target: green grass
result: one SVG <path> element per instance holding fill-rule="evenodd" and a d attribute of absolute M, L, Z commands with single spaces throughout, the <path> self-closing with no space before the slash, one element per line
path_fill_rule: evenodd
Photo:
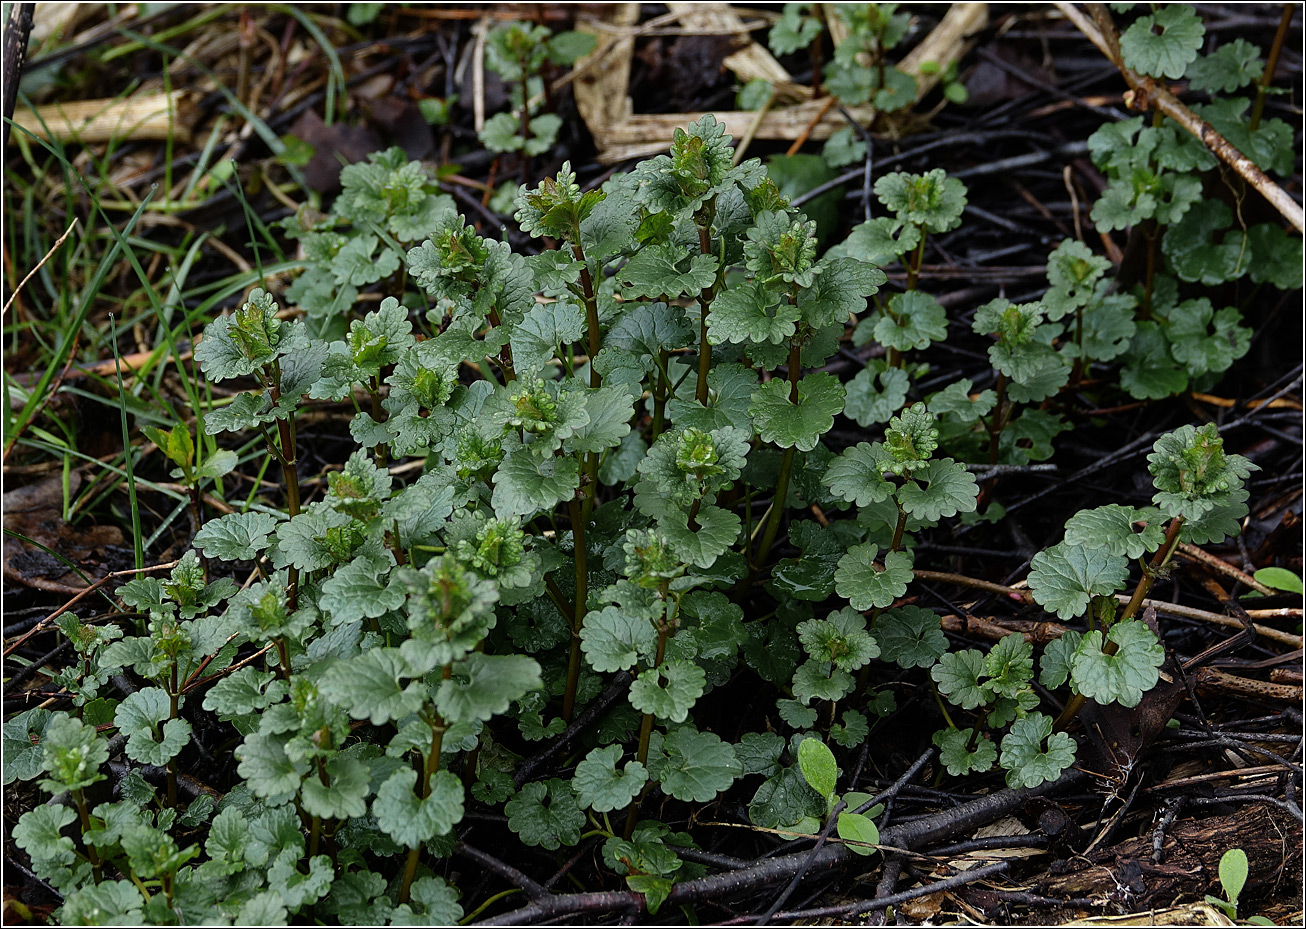
<path fill-rule="evenodd" d="M 5 462 L 55 471 L 63 485 L 60 518 L 73 525 L 95 522 L 118 524 L 132 537 L 137 568 L 149 562 L 174 534 L 189 536 L 186 493 L 167 476 L 168 464 L 141 436 L 140 426 L 188 422 L 201 460 L 217 449 L 217 439 L 204 433 L 204 411 L 222 403 L 188 357 L 196 336 L 217 311 L 269 277 L 302 268 L 302 262 L 288 259 L 276 234 L 243 195 L 250 178 L 240 177 L 236 163 L 222 157 L 233 124 L 247 124 L 275 154 L 283 142 L 223 84 L 224 78 L 180 51 L 225 17 L 234 21 L 231 9 L 214 6 L 145 37 L 124 28 L 91 56 L 100 67 L 146 51 L 162 57 L 165 92 L 173 86 L 168 66 L 179 59 L 214 82 L 233 113 L 217 116 L 204 144 L 184 173 L 172 164 L 183 150 L 170 139 L 159 145 L 165 167 L 159 184 L 137 192 L 114 182 L 121 167 L 120 145 L 79 146 L 40 138 L 17 127 L 6 184 L 6 270 L 11 292 L 32 273 L 3 320 L 7 344 L 3 425 Z M 237 448 L 238 472 L 200 488 L 234 509 L 260 509 L 269 458 L 260 440 L 250 439 Z M 307 13 L 286 8 L 328 56 L 328 94 L 338 106 L 344 99 L 344 70 L 326 35 Z M 205 224 L 202 208 L 213 196 L 232 194 L 241 208 L 241 229 Z M 98 86 L 74 86 L 80 74 L 59 69 L 59 100 L 104 95 Z M 211 271 L 231 264 L 213 245 L 219 239 L 252 258 L 251 266 L 214 279 Z M 122 447 L 105 455 L 103 423 L 119 421 Z M 102 362 L 130 354 L 133 364 L 116 372 Z M 292 167 L 291 196 L 308 200 Z M 75 226 L 59 248 L 55 244 L 75 217 Z M 180 224 L 167 218 L 192 211 Z M 83 477 L 74 493 L 74 471 Z"/>

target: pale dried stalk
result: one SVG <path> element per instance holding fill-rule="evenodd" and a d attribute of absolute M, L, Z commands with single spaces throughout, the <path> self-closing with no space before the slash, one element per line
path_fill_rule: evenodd
<path fill-rule="evenodd" d="M 189 142 L 191 134 L 190 126 L 177 117 L 183 95 L 150 94 L 124 99 L 115 98 L 78 101 L 46 105 L 32 110 L 17 110 L 13 116 L 14 124 L 41 139 L 90 144 L 127 140 L 164 140 L 170 137 L 179 142 Z"/>
<path fill-rule="evenodd" d="M 74 218 L 65 231 L 56 241 L 38 263 L 23 279 L 0 310 L 0 316 L 4 315 L 28 282 L 61 246 L 77 223 L 78 219 Z"/>
<path fill-rule="evenodd" d="M 706 114 L 700 113 L 658 114 L 632 114 L 628 85 L 633 38 L 624 38 L 622 44 L 601 42 L 594 53 L 577 63 L 574 79 L 577 107 L 600 148 L 599 161 L 608 164 L 665 152 L 675 130 Z M 987 23 L 987 3 L 955 3 L 937 26 L 898 67 L 917 79 L 919 95 L 927 92 L 939 76 L 920 74 L 919 67 L 925 61 L 937 61 L 941 71 L 965 52 L 966 37 Z M 811 139 L 824 140 L 845 124 L 843 116 L 831 113 L 812 124 L 824 101 L 808 101 L 791 106 L 773 107 L 757 124 L 753 134 L 757 139 L 794 140 L 809 130 Z M 784 71 L 765 50 L 754 45 L 730 56 L 726 61 L 742 79 L 778 77 Z M 673 9 L 683 22 L 694 22 L 694 16 L 715 17 L 713 28 L 726 28 L 734 11 L 721 11 L 716 4 Z M 728 111 L 713 113 L 737 139 L 749 131 L 758 115 L 749 111 Z M 849 116 L 865 126 L 877 115 L 874 106 L 846 107 Z M 623 18 L 629 27 L 632 8 L 638 12 L 636 4 L 620 4 L 613 18 Z M 780 95 L 796 87 L 798 95 L 810 96 L 811 89 L 784 83 L 775 85 Z M 577 28 L 594 33 L 603 31 L 597 24 L 582 21 Z"/>

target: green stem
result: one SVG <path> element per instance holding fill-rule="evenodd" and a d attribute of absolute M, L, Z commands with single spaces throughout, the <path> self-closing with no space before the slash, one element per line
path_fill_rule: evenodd
<path fill-rule="evenodd" d="M 277 420 L 279 444 L 279 456 L 286 490 L 288 517 L 293 518 L 300 513 L 300 490 L 297 472 L 297 455 L 293 413 L 286 418 Z M 292 565 L 288 570 L 288 582 L 287 587 L 288 607 L 291 612 L 297 609 L 298 583 L 298 569 Z M 270 396 L 274 405 L 278 402 L 281 396 L 280 386 L 281 374 L 279 363 L 273 362 L 271 366 L 271 377 Z"/>
<path fill-rule="evenodd" d="M 175 658 L 170 668 L 169 687 L 169 721 L 179 718 L 179 701 L 180 687 L 178 669 Z M 175 756 L 168 761 L 166 786 L 168 807 L 173 808 L 177 807 L 177 762 Z"/>
<path fill-rule="evenodd" d="M 950 729 L 957 729 L 959 728 L 952 719 L 933 679 L 930 679 L 929 683 L 931 688 L 932 693 L 937 705 L 947 724 Z M 975 730 L 977 734 L 980 728 L 977 726 Z"/>
<path fill-rule="evenodd" d="M 1124 610 L 1116 621 L 1117 624 L 1133 619 L 1141 608 L 1153 584 L 1171 558 L 1178 544 L 1180 531 L 1185 521 L 1184 516 L 1176 516 L 1171 521 L 1167 529 L 1165 540 L 1155 553 L 1149 563 L 1144 566 L 1143 573 L 1135 590 Z M 1075 693 L 1054 724 L 1055 731 L 1063 731 L 1083 708 L 1087 701 L 1081 694 Z M 1117 654 L 1118 646 L 1114 641 L 1107 640 L 1104 633 L 1102 650 L 1105 655 L 1111 656 Z"/>
<path fill-rule="evenodd" d="M 575 563 L 576 592 L 567 680 L 562 714 L 565 722 L 570 723 L 573 715 L 580 668 L 580 638 L 586 611 L 588 573 L 584 521 L 580 504 L 574 498 L 569 504 L 572 525 Z"/>
<path fill-rule="evenodd" d="M 928 233 L 922 227 L 917 226 L 920 236 L 920 240 L 907 270 L 906 289 L 910 291 L 915 290 L 923 262 Z"/>
<path fill-rule="evenodd" d="M 505 344 L 497 360 L 503 375 L 505 383 L 513 382 L 516 378 L 512 353 L 510 345 Z M 488 312 L 487 317 L 493 327 L 498 328 L 501 324 L 501 319 L 496 309 L 491 308 Z"/>
<path fill-rule="evenodd" d="M 320 816 L 313 814 L 310 831 L 309 854 L 310 858 L 317 854 L 322 833 L 322 821 Z M 318 780 L 324 788 L 330 789 L 331 785 L 324 758 L 320 756 L 316 760 L 316 764 Z M 329 726 L 324 726 L 319 731 L 319 740 L 323 748 L 329 749 L 333 746 Z"/>
<path fill-rule="evenodd" d="M 381 403 L 380 388 L 380 378 L 378 374 L 367 386 L 371 404 L 371 416 L 376 423 L 384 423 L 388 416 Z M 385 443 L 378 443 L 374 451 L 374 460 L 377 468 L 385 468 L 387 459 Z"/>
<path fill-rule="evenodd" d="M 91 831 L 91 823 L 88 809 L 83 789 L 77 788 L 72 794 L 80 819 L 82 836 Z M 86 849 L 88 858 L 92 866 L 94 880 L 97 884 L 102 879 L 100 858 L 94 847 L 83 838 L 83 844 Z"/>
<path fill-rule="evenodd" d="M 1083 307 L 1078 307 L 1075 313 L 1075 333 L 1076 357 L 1070 377 L 1070 384 L 1074 386 L 1079 384 L 1087 367 L 1084 349 Z"/>
<path fill-rule="evenodd" d="M 277 651 L 279 661 L 278 672 L 284 681 L 289 682 L 291 673 L 290 662 L 285 636 L 277 636 L 273 641 Z"/>
<path fill-rule="evenodd" d="M 654 714 L 646 713 L 642 717 L 637 757 L 638 762 L 642 765 L 646 765 L 654 718 Z M 631 837 L 637 820 L 641 801 L 650 786 L 646 784 L 644 788 L 631 804 L 628 810 L 623 836 L 627 840 Z M 666 646 L 670 629 L 669 624 L 664 622 L 660 625 L 656 655 L 652 668 L 655 672 L 660 667 L 664 659 Z"/>
<path fill-rule="evenodd" d="M 425 799 L 429 796 L 431 779 L 440 767 L 443 736 L 447 727 L 443 718 L 437 713 L 430 721 L 432 733 L 431 744 L 417 788 L 419 799 Z M 398 901 L 400 904 L 409 902 L 411 887 L 420 856 L 421 842 L 410 847 L 404 870 Z M 452 665 L 444 665 L 442 679 L 447 680 L 452 677 Z"/>
<path fill-rule="evenodd" d="M 203 527 L 201 494 L 198 482 L 192 483 L 188 482 L 187 486 L 189 505 L 194 526 L 194 530 L 197 534 Z M 205 584 L 211 583 L 210 570 L 207 557 L 203 552 L 198 552 Z"/>

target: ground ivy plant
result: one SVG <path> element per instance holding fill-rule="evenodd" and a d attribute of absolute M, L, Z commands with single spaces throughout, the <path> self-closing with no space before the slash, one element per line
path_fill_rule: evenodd
<path fill-rule="evenodd" d="M 951 651 L 936 612 L 911 599 L 917 535 L 975 510 L 980 488 L 964 462 L 941 451 L 948 416 L 968 425 L 992 414 L 986 438 L 1004 448 L 1008 404 L 1049 397 L 1082 357 L 1102 358 L 1101 263 L 1072 245 L 1056 253 L 1048 301 L 1032 308 L 996 301 L 973 313 L 1006 388 L 974 400 L 965 384 L 912 403 L 886 399 L 882 438 L 839 449 L 826 445 L 851 391 L 824 367 L 851 329 L 889 344 L 913 326 L 930 337 L 947 322 L 914 288 L 873 306 L 887 275 L 853 247 L 818 255 L 812 222 L 789 206 L 756 159 L 733 165 L 731 139 L 710 115 L 678 132 L 669 152 L 586 191 L 569 167 L 516 194 L 516 222 L 545 248 L 524 255 L 455 214 L 414 167 L 385 154 L 350 175 L 340 211 L 376 239 L 359 254 L 417 239 L 385 279 L 417 288 L 368 303 L 332 332 L 310 327 L 262 289 L 207 327 L 194 355 L 205 377 L 236 389 L 203 418 L 208 435 L 261 434 L 284 501 L 210 519 L 166 578 L 138 577 L 117 591 L 125 609 L 112 628 L 65 622 L 78 661 L 60 675 L 73 710 L 31 710 L 5 724 L 5 783 L 30 779 L 52 799 L 23 814 L 12 833 L 37 874 L 63 896 L 62 922 L 453 923 L 465 914 L 447 866 L 471 813 L 500 840 L 557 853 L 593 839 L 612 875 L 658 909 L 676 882 L 704 873 L 684 852 L 697 841 L 659 818 L 737 792 L 753 825 L 787 834 L 829 833 L 866 855 L 878 839 L 868 796 L 837 792 L 840 761 L 874 738 L 903 678 L 935 690 L 943 765 L 953 776 L 1001 769 L 1010 785 L 1033 786 L 1058 776 L 1076 757 L 1067 727 L 1085 699 L 1135 706 L 1154 681 L 1164 651 L 1138 609 L 1180 541 L 1213 541 L 1238 532 L 1250 462 L 1225 452 L 1214 427 L 1178 429 L 1155 444 L 1153 507 L 1110 505 L 1073 516 L 1063 541 L 1035 557 L 1027 582 L 1035 604 L 1084 630 L 1068 632 L 1037 659 L 1040 684 L 1071 693 L 1058 724 L 1039 708 L 1033 648 L 1016 634 L 986 650 Z M 882 229 L 898 259 L 959 219 L 963 190 L 934 173 L 884 178 L 876 190 L 895 212 Z M 353 454 L 321 475 L 306 475 L 298 426 L 307 403 L 344 405 Z M 352 303 L 353 239 L 319 228 L 304 243 L 328 254 L 325 306 Z M 545 766 L 522 763 L 612 687 L 619 697 Z M 234 753 L 235 773 L 217 791 L 186 776 L 180 758 L 207 757 L 215 744 Z M 745 720 L 719 700 L 741 681 L 764 698 Z M 1126 607 L 1115 608 L 1133 560 L 1150 554 Z M 364 207 L 357 192 L 383 175 L 399 185 Z M 157 434 L 182 469 L 192 466 L 183 439 Z M 1065 318 L 1075 333 L 1054 349 Z"/>

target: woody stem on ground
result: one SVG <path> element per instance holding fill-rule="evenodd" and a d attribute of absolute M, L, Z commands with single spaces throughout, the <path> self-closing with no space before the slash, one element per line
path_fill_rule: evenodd
<path fill-rule="evenodd" d="M 440 714 L 434 712 L 428 720 L 432 734 L 431 744 L 417 786 L 418 797 L 424 800 L 430 793 L 431 780 L 440 767 L 443 736 L 448 726 Z M 398 902 L 402 904 L 408 902 L 422 846 L 420 842 L 410 847 L 406 862 Z M 442 680 L 449 680 L 452 676 L 452 665 L 445 665 L 442 672 Z"/>
<path fill-rule="evenodd" d="M 1121 623 L 1132 619 L 1137 615 L 1153 584 L 1171 558 L 1178 544 L 1180 531 L 1185 521 L 1184 516 L 1176 516 L 1170 521 L 1164 541 L 1147 564 L 1143 568 L 1143 574 L 1130 600 L 1116 622 Z M 1082 709 L 1087 700 L 1080 694 L 1074 694 L 1056 721 L 1054 731 L 1063 731 Z M 1116 654 L 1119 646 L 1113 641 L 1107 640 L 1104 633 L 1102 652 L 1109 656 Z"/>
<path fill-rule="evenodd" d="M 1263 73 L 1257 84 L 1257 93 L 1249 119 L 1248 130 L 1254 133 L 1258 128 L 1263 114 L 1269 86 L 1273 79 L 1296 4 L 1284 3 L 1280 23 L 1275 34 Z"/>
<path fill-rule="evenodd" d="M 572 523 L 575 566 L 575 582 L 576 590 L 574 612 L 571 625 L 571 639 L 567 678 L 562 715 L 564 721 L 569 723 L 573 715 L 581 662 L 580 642 L 586 608 L 588 571 L 585 538 L 585 523 L 580 502 L 573 498 L 569 503 L 569 511 Z"/>

